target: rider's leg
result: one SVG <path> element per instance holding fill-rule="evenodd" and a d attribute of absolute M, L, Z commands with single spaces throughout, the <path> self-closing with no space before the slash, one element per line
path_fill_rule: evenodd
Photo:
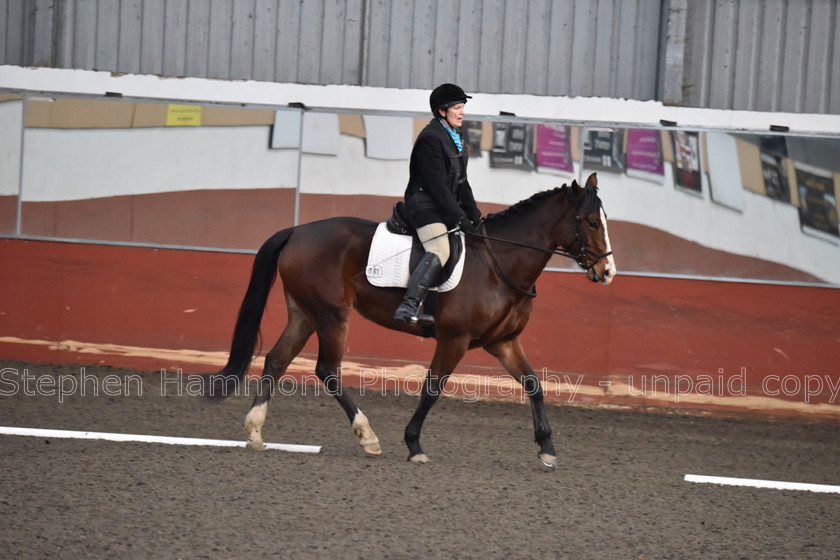
<path fill-rule="evenodd" d="M 446 226 L 442 223 L 433 223 L 417 229 L 417 235 L 427 253 L 433 253 L 437 255 L 442 267 L 446 264 L 450 255 L 450 249 L 448 233 Z"/>
<path fill-rule="evenodd" d="M 417 229 L 418 236 L 427 252 L 409 278 L 407 289 L 403 300 L 394 313 L 393 319 L 413 323 L 419 323 L 425 325 L 431 325 L 435 322 L 431 315 L 420 313 L 420 307 L 426 296 L 430 287 L 435 284 L 441 269 L 449 257 L 449 243 L 446 226 L 442 223 L 434 223 Z"/>

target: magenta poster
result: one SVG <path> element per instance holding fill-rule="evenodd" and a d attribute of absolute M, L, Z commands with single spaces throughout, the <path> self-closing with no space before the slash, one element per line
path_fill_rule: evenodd
<path fill-rule="evenodd" d="M 664 177 L 664 169 L 661 139 L 661 135 L 658 130 L 640 129 L 630 129 L 627 136 L 626 155 L 626 164 L 629 175 L 631 170 Z"/>
<path fill-rule="evenodd" d="M 553 172 L 573 173 L 573 165 L 570 146 L 571 135 L 569 126 L 557 125 L 537 125 L 537 152 L 536 156 L 538 171 Z"/>

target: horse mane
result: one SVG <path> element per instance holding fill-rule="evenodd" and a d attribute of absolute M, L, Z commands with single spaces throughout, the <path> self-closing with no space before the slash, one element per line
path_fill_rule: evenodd
<path fill-rule="evenodd" d="M 564 194 L 568 197 L 572 190 L 567 184 L 563 184 L 562 186 L 536 193 L 530 197 L 520 201 L 500 212 L 486 215 L 485 222 L 502 221 L 509 218 L 537 205 L 547 198 L 560 194 Z M 577 210 L 583 209 L 590 210 L 599 207 L 601 203 L 597 194 L 598 188 L 590 186 L 584 189 L 580 195 L 575 198 L 574 203 Z"/>

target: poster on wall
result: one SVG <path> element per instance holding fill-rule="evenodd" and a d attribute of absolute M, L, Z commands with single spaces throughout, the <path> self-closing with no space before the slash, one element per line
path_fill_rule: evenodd
<path fill-rule="evenodd" d="M 780 155 L 769 152 L 761 151 L 760 156 L 761 165 L 766 195 L 770 198 L 790 203 L 791 202 L 790 189 L 786 159 Z"/>
<path fill-rule="evenodd" d="M 533 125 L 520 123 L 501 123 L 493 123 L 493 146 L 490 152 L 490 166 L 494 168 L 506 168 L 530 171 L 535 169 L 533 138 Z"/>
<path fill-rule="evenodd" d="M 464 121 L 461 129 L 462 139 L 465 146 L 468 151 L 468 156 L 471 158 L 482 157 L 482 152 L 481 145 L 482 139 L 483 123 L 480 121 Z"/>
<path fill-rule="evenodd" d="M 797 163 L 795 167 L 795 178 L 799 196 L 800 205 L 799 212 L 802 231 L 811 235 L 835 241 L 839 240 L 837 197 L 831 172 L 803 164 Z"/>
<path fill-rule="evenodd" d="M 567 175 L 573 175 L 574 171 L 571 153 L 571 127 L 562 125 L 545 125 L 539 124 L 536 129 L 537 133 L 536 164 L 539 172 Z"/>
<path fill-rule="evenodd" d="M 583 154 L 583 168 L 592 169 L 623 173 L 624 168 L 623 159 L 623 130 L 617 130 L 610 128 L 589 128 L 582 131 Z"/>
<path fill-rule="evenodd" d="M 640 178 L 661 184 L 664 183 L 664 169 L 662 144 L 660 131 L 645 129 L 629 129 L 627 133 L 626 158 L 626 175 Z"/>
<path fill-rule="evenodd" d="M 699 136 L 697 132 L 674 130 L 671 134 L 674 150 L 674 173 L 675 187 L 693 194 L 702 195 Z"/>
<path fill-rule="evenodd" d="M 720 132 L 707 132 L 706 137 L 709 189 L 711 200 L 717 204 L 739 211 L 744 210 L 744 204 L 742 178 L 738 150 L 735 139 L 732 135 Z"/>
<path fill-rule="evenodd" d="M 760 158 L 766 196 L 776 200 L 791 203 L 790 181 L 788 177 L 787 158 L 788 154 L 785 136 L 761 136 L 759 140 Z"/>

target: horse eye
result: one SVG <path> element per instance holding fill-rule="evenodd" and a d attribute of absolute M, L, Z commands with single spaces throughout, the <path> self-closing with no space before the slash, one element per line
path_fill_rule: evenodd
<path fill-rule="evenodd" d="M 593 221 L 589 221 L 588 224 L 591 229 L 597 229 L 598 227 L 598 223 Z"/>

